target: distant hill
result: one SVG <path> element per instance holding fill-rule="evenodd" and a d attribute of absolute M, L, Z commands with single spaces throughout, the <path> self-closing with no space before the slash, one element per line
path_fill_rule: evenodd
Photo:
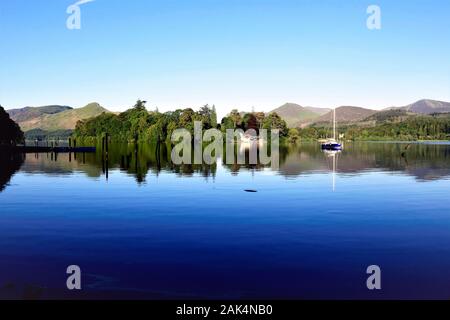
<path fill-rule="evenodd" d="M 398 109 L 420 114 L 424 114 L 445 113 L 450 113 L 450 102 L 439 101 L 428 99 L 423 99 L 409 105 L 401 107 L 394 107 L 386 109 L 388 110 L 398 110 Z"/>
<path fill-rule="evenodd" d="M 377 112 L 363 120 L 364 122 L 368 122 L 373 121 L 377 123 L 384 122 L 398 122 L 403 121 L 411 117 L 417 116 L 417 114 L 408 111 L 404 109 L 391 109 L 387 110 L 382 110 Z"/>
<path fill-rule="evenodd" d="M 309 107 L 303 107 L 307 110 L 315 113 L 319 115 L 323 115 L 331 111 L 331 109 L 329 108 L 325 108 Z"/>
<path fill-rule="evenodd" d="M 424 99 L 416 102 L 405 107 L 403 108 L 406 110 L 410 112 L 418 113 L 422 114 L 445 113 L 450 112 L 450 103 L 448 102 L 438 101 L 426 99 Z"/>
<path fill-rule="evenodd" d="M 273 110 L 270 112 L 276 112 L 282 119 L 286 121 L 287 125 L 291 128 L 295 127 L 299 127 L 304 124 L 308 123 L 317 118 L 322 114 L 330 110 L 324 109 L 326 110 L 320 108 L 304 107 L 294 103 L 286 103 L 280 107 Z"/>
<path fill-rule="evenodd" d="M 341 124 L 346 123 L 353 123 L 361 121 L 375 114 L 378 111 L 359 107 L 347 106 L 342 106 L 337 108 L 336 109 L 336 121 Z M 314 120 L 314 123 L 331 123 L 333 117 L 332 110 Z"/>
<path fill-rule="evenodd" d="M 30 118 L 30 116 L 26 116 L 23 111 L 23 117 L 27 120 L 21 121 L 17 121 L 23 131 L 28 131 L 34 129 L 40 129 L 46 131 L 69 130 L 74 129 L 76 124 L 80 120 L 82 120 L 97 116 L 105 112 L 109 112 L 108 110 L 102 107 L 97 103 L 91 103 L 82 108 L 74 109 L 66 107 L 66 110 L 53 113 L 42 113 L 36 117 Z M 58 110 L 58 108 L 53 108 L 44 107 L 44 110 Z M 13 111 L 17 114 L 21 113 L 17 111 Z"/>
<path fill-rule="evenodd" d="M 13 121 L 17 122 L 22 122 L 27 121 L 45 114 L 54 114 L 68 110 L 73 109 L 69 106 L 53 105 L 37 107 L 27 107 L 19 109 L 12 109 L 7 111 Z"/>

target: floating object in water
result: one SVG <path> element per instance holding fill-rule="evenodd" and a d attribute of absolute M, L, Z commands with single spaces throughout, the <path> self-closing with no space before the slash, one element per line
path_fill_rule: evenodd
<path fill-rule="evenodd" d="M 259 192 L 256 190 L 250 189 L 246 189 L 243 191 L 253 193 Z"/>
<path fill-rule="evenodd" d="M 340 150 L 342 149 L 342 145 L 334 140 L 331 139 L 324 143 L 322 143 L 321 148 L 324 150 Z"/>
<path fill-rule="evenodd" d="M 336 110 L 334 107 L 333 112 L 333 138 L 331 139 L 329 139 L 322 143 L 321 146 L 322 150 L 340 150 L 342 149 L 342 145 L 336 140 Z"/>

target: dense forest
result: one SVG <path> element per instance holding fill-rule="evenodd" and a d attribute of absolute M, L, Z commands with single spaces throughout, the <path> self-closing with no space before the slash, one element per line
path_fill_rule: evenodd
<path fill-rule="evenodd" d="M 197 112 L 189 108 L 161 113 L 157 111 L 148 111 L 145 106 L 146 102 L 138 100 L 134 107 L 120 114 L 104 113 L 99 116 L 83 121 L 79 121 L 73 133 L 74 137 L 91 142 L 100 138 L 107 132 L 113 141 L 122 141 L 169 142 L 172 133 L 175 129 L 184 128 L 193 133 L 194 127 L 194 121 L 202 121 L 203 129 L 216 128 L 224 132 L 228 129 L 241 129 L 245 131 L 249 129 L 279 129 L 283 140 L 292 143 L 304 140 L 315 140 L 331 137 L 331 128 L 327 126 L 313 125 L 303 128 L 288 128 L 285 121 L 275 112 L 268 114 L 257 112 L 244 113 L 234 109 L 218 123 L 215 106 L 203 105 Z M 373 116 L 358 123 L 341 125 L 338 129 L 338 133 L 341 139 L 350 140 L 450 140 L 450 114 L 418 115 L 412 115 L 404 112 L 393 111 L 380 113 L 380 116 Z"/>
<path fill-rule="evenodd" d="M 145 106 L 146 101 L 138 100 L 134 107 L 120 114 L 104 113 L 96 117 L 86 120 L 78 122 L 73 133 L 73 137 L 85 141 L 93 141 L 100 138 L 107 132 L 113 141 L 169 142 L 173 131 L 179 128 L 184 128 L 193 133 L 194 129 L 194 121 L 201 121 L 204 130 L 212 128 L 216 128 L 225 132 L 226 129 L 235 129 L 239 128 L 244 130 L 251 129 L 258 130 L 262 128 L 267 129 L 280 129 L 280 137 L 286 137 L 288 133 L 286 122 L 275 113 L 267 115 L 262 112 L 245 113 L 241 113 L 236 110 L 232 110 L 228 116 L 224 117 L 220 123 L 218 123 L 216 110 L 214 104 L 211 108 L 209 105 L 202 106 L 197 112 L 189 108 L 161 113 L 158 111 L 147 111 Z"/>
<path fill-rule="evenodd" d="M 1 105 L 0 108 L 0 145 L 8 145 L 20 143 L 24 141 L 24 135 L 19 126 L 19 125 L 12 120 L 9 115 Z"/>
<path fill-rule="evenodd" d="M 65 129 L 49 131 L 40 129 L 33 129 L 25 132 L 25 136 L 26 140 L 37 140 L 41 141 L 49 139 L 49 140 L 58 139 L 66 140 L 67 139 L 72 135 L 73 131 L 74 130 L 65 130 Z"/>
<path fill-rule="evenodd" d="M 378 121 L 372 125 L 355 124 L 342 126 L 338 128 L 338 132 L 346 140 L 402 140 L 406 141 L 417 140 L 450 140 L 450 114 L 437 114 L 428 116 L 424 115 L 411 116 L 399 121 Z M 329 137 L 331 133 L 331 129 L 327 127 L 310 126 L 302 129 L 298 129 L 298 133 L 302 140 L 315 140 Z"/>

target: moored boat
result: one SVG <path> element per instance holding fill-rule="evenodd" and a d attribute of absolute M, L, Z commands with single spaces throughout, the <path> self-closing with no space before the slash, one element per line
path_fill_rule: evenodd
<path fill-rule="evenodd" d="M 342 150 L 342 144 L 337 141 L 336 138 L 336 109 L 333 109 L 333 137 L 332 139 L 328 139 L 321 143 L 321 148 L 324 150 Z"/>

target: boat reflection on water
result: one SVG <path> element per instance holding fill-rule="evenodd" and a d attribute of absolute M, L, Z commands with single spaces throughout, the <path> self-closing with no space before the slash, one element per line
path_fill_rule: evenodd
<path fill-rule="evenodd" d="M 337 165 L 338 157 L 341 152 L 341 150 L 333 150 L 323 149 L 323 153 L 324 153 L 327 158 L 327 160 L 331 160 L 332 180 L 332 188 L 333 192 L 335 191 L 336 187 L 336 177 Z M 323 144 L 322 147 L 323 148 Z"/>

